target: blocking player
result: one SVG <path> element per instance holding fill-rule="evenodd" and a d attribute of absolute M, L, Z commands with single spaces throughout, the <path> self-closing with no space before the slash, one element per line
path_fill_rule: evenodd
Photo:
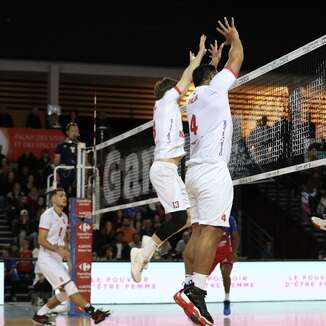
<path fill-rule="evenodd" d="M 59 288 L 60 292 L 48 300 L 47 304 L 40 308 L 40 310 L 33 316 L 33 320 L 38 323 L 44 325 L 51 325 L 47 313 L 62 302 L 69 299 L 75 304 L 86 312 L 94 321 L 97 324 L 104 320 L 110 315 L 109 311 L 96 310 L 92 305 L 83 298 L 75 284 L 71 279 L 68 271 L 63 264 L 63 259 L 70 261 L 70 256 L 66 234 L 68 223 L 68 219 L 66 215 L 63 211 L 67 204 L 67 199 L 66 194 L 63 188 L 58 188 L 51 193 L 51 201 L 53 206 L 45 211 L 41 216 L 39 226 L 39 234 L 38 239 L 40 247 L 38 258 L 38 265 L 39 269 L 55 290 Z"/>
<path fill-rule="evenodd" d="M 223 280 L 223 284 L 225 292 L 224 307 L 223 312 L 226 316 L 231 314 L 230 295 L 231 279 L 230 277 L 232 270 L 234 262 L 237 261 L 237 253 L 239 248 L 240 242 L 240 236 L 235 218 L 231 214 L 229 221 L 230 226 L 224 229 L 224 233 L 221 240 L 218 244 L 215 257 L 214 262 L 211 268 L 210 274 L 212 273 L 218 264 L 220 264 L 220 268 Z"/>
<path fill-rule="evenodd" d="M 190 63 L 183 73 L 179 81 L 166 77 L 156 83 L 154 90 L 155 101 L 153 121 L 154 119 L 153 131 L 155 144 L 154 161 L 150 170 L 150 179 L 155 189 L 166 214 L 170 213 L 173 216 L 159 228 L 152 237 L 144 236 L 142 242 L 142 248 L 133 248 L 131 251 L 131 274 L 134 281 L 139 283 L 141 280 L 142 272 L 145 266 L 150 260 L 156 249 L 172 236 L 185 228 L 190 226 L 190 217 L 188 196 L 183 182 L 178 173 L 178 164 L 185 154 L 184 146 L 185 140 L 183 130 L 181 113 L 178 103 L 181 96 L 187 91 L 192 79 L 192 73 L 200 64 L 202 59 L 206 52 L 205 44 L 206 36 L 202 35 L 200 39 L 199 50 L 195 57 L 190 51 Z"/>
<path fill-rule="evenodd" d="M 205 302 L 207 279 L 214 261 L 216 245 L 221 241 L 225 227 L 229 227 L 229 220 L 233 199 L 233 186 L 231 177 L 227 166 L 231 152 L 233 126 L 228 97 L 228 91 L 236 79 L 243 61 L 243 47 L 232 17 L 231 24 L 224 17 L 224 24 L 219 20 L 217 29 L 225 38 L 225 44 L 231 46 L 227 63 L 222 71 L 218 73 L 213 65 L 202 65 L 193 71 L 193 80 L 196 88 L 189 98 L 187 105 L 187 110 L 190 133 L 190 158 L 186 178 L 186 185 L 192 209 L 192 223 L 197 225 L 193 227 L 190 255 L 192 262 L 188 272 L 192 277 L 193 285 L 188 288 L 177 293 L 174 297 L 176 301 L 184 310 L 187 316 L 199 325 L 213 325 L 214 321 L 209 313 Z"/>

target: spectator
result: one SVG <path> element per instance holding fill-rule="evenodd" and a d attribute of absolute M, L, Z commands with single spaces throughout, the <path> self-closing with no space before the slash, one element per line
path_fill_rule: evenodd
<path fill-rule="evenodd" d="M 34 107 L 27 117 L 26 122 L 26 128 L 41 129 L 42 127 L 41 119 L 40 118 L 39 109 L 36 107 Z"/>
<path fill-rule="evenodd" d="M 141 239 L 139 234 L 138 233 L 134 233 L 133 238 L 133 240 L 130 244 L 129 242 L 129 247 L 132 248 L 141 248 Z"/>
<path fill-rule="evenodd" d="M 122 225 L 123 214 L 122 210 L 117 210 L 114 215 L 114 222 L 115 226 L 117 229 L 121 227 Z"/>
<path fill-rule="evenodd" d="M 24 152 L 18 159 L 18 170 L 20 171 L 24 169 L 26 170 L 25 166 L 26 168 L 27 166 L 28 170 L 29 171 L 34 171 L 37 166 L 37 160 L 33 153 L 29 152 Z M 27 175 L 25 176 L 28 176 L 28 171 L 27 173 Z M 25 175 L 26 173 L 26 172 L 24 172 Z"/>
<path fill-rule="evenodd" d="M 116 247 L 117 246 L 109 245 L 105 247 L 105 251 L 104 258 L 105 261 L 111 261 L 116 259 L 117 250 Z"/>
<path fill-rule="evenodd" d="M 7 175 L 1 166 L 0 167 L 0 204 L 0 208 L 1 210 L 4 209 L 6 202 L 6 197 L 10 188 L 9 187 L 8 177 Z"/>
<path fill-rule="evenodd" d="M 326 260 L 326 251 L 324 250 L 320 250 L 318 253 L 318 260 Z"/>
<path fill-rule="evenodd" d="M 97 254 L 100 257 L 104 255 L 105 246 L 108 244 L 113 243 L 115 240 L 115 234 L 112 223 L 111 221 L 107 221 L 101 225 L 100 230 L 95 231 L 94 237 L 93 240 L 93 249 Z"/>
<path fill-rule="evenodd" d="M 177 244 L 175 249 L 176 253 L 176 257 L 180 259 L 183 258 L 183 253 L 186 246 L 190 238 L 190 232 L 188 231 L 184 231 L 182 235 L 182 239 L 179 240 Z"/>
<path fill-rule="evenodd" d="M 29 169 L 27 166 L 18 166 L 18 169 L 19 173 L 17 177 L 17 182 L 19 182 L 23 187 L 25 186 L 27 182 L 28 176 L 30 174 Z M 23 189 L 22 189 L 23 191 L 25 190 Z"/>
<path fill-rule="evenodd" d="M 133 241 L 133 237 L 134 235 L 137 231 L 131 226 L 131 222 L 130 218 L 126 217 L 124 217 L 123 219 L 122 226 L 116 231 L 118 232 L 122 232 L 122 241 L 127 244 Z"/>
<path fill-rule="evenodd" d="M 273 248 L 273 244 L 272 241 L 267 241 L 264 248 L 263 249 L 261 253 L 261 259 L 264 260 L 269 260 L 274 258 Z"/>
<path fill-rule="evenodd" d="M 159 228 L 161 225 L 161 219 L 159 215 L 157 214 L 154 215 L 154 220 L 153 227 L 155 230 Z"/>
<path fill-rule="evenodd" d="M 77 149 L 79 133 L 79 129 L 77 124 L 73 123 L 69 123 L 66 128 L 66 132 L 67 138 L 62 143 L 57 146 L 54 160 L 54 164 L 56 165 L 76 166 L 77 160 Z M 63 172 L 59 172 L 61 181 L 59 186 L 64 188 L 67 194 L 72 194 L 75 189 L 76 176 L 76 172 L 74 168 L 73 170 L 67 170 Z"/>
<path fill-rule="evenodd" d="M 33 216 L 35 216 L 39 205 L 38 204 L 39 193 L 38 189 L 34 186 L 35 187 L 32 187 L 28 195 L 28 197 L 27 201 L 29 209 Z"/>
<path fill-rule="evenodd" d="M 11 250 L 5 249 L 3 249 L 3 256 L 5 268 L 5 284 L 11 286 L 10 299 L 12 301 L 16 301 L 16 295 L 19 285 L 20 278 L 17 269 L 17 257 L 15 251 L 14 253 L 12 249 Z"/>
<path fill-rule="evenodd" d="M 123 236 L 123 232 L 119 231 L 116 234 L 116 240 L 115 245 L 117 250 L 116 257 L 117 260 L 129 260 L 130 258 L 130 252 L 131 248 L 122 240 Z"/>
<path fill-rule="evenodd" d="M 10 171 L 9 172 L 7 176 L 7 188 L 6 190 L 8 194 L 9 192 L 13 187 L 13 186 L 16 181 L 16 175 L 14 171 L 12 170 Z"/>
<path fill-rule="evenodd" d="M 29 241 L 25 240 L 24 240 L 22 244 L 22 246 L 20 250 L 19 256 L 21 259 L 18 265 L 18 271 L 21 277 L 25 280 L 29 278 L 33 270 L 32 253 L 32 252 L 29 248 Z"/>
<path fill-rule="evenodd" d="M 8 193 L 7 197 L 9 200 L 16 201 L 19 203 L 21 203 L 22 197 L 26 195 L 22 192 L 22 191 L 20 183 L 16 182 L 15 181 L 12 191 Z"/>
<path fill-rule="evenodd" d="M 37 244 L 37 233 L 35 229 L 33 229 L 33 223 L 30 222 L 28 210 L 24 209 L 20 211 L 20 222 L 18 228 L 18 242 L 20 247 L 22 247 L 26 239 L 32 242 L 34 248 Z"/>
<path fill-rule="evenodd" d="M 131 207 L 133 208 L 128 208 L 123 210 L 122 212 L 123 216 L 130 217 L 128 218 L 135 219 L 136 216 L 140 211 L 138 207 Z"/>
<path fill-rule="evenodd" d="M 35 178 L 33 174 L 29 174 L 27 178 L 26 183 L 24 185 L 23 191 L 27 194 L 33 189 L 31 188 L 35 188 Z"/>
<path fill-rule="evenodd" d="M 154 232 L 152 223 L 151 219 L 145 218 L 147 219 L 144 219 L 142 223 L 141 236 L 143 237 L 144 235 L 151 236 Z"/>
<path fill-rule="evenodd" d="M 41 158 L 38 160 L 37 165 L 38 175 L 40 178 L 40 183 L 43 188 L 45 188 L 47 183 L 47 177 L 52 173 L 53 169 L 51 158 L 50 158 L 48 150 L 44 149 L 42 152 Z"/>
<path fill-rule="evenodd" d="M 317 210 L 316 208 L 317 215 L 323 218 L 326 218 L 326 191 L 323 187 L 320 191 L 320 194 L 321 196 L 317 205 Z"/>
<path fill-rule="evenodd" d="M 6 128 L 10 128 L 14 127 L 14 125 L 12 117 L 8 112 L 7 108 L 4 106 L 1 107 L 0 116 L 0 127 Z"/>

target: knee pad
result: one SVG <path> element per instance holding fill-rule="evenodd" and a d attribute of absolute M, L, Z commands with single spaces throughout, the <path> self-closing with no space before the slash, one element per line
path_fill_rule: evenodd
<path fill-rule="evenodd" d="M 56 299 L 60 302 L 64 302 L 64 301 L 68 300 L 68 295 L 65 293 L 67 292 L 61 291 L 55 295 Z"/>
<path fill-rule="evenodd" d="M 181 210 L 183 211 L 178 211 L 170 213 L 172 216 L 172 218 L 166 222 L 159 228 L 155 234 L 156 234 L 161 241 L 164 241 L 174 234 L 176 233 L 187 224 L 187 219 L 188 219 L 186 210 Z"/>
<path fill-rule="evenodd" d="M 75 284 L 71 279 L 70 281 L 63 286 L 63 287 L 65 291 L 67 296 L 70 297 L 70 296 L 75 294 L 79 292 L 79 291 Z"/>

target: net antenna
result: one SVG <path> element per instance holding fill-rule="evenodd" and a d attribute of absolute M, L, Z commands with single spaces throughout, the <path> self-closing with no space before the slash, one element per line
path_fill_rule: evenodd
<path fill-rule="evenodd" d="M 234 185 L 248 184 L 303 170 L 309 169 L 326 164 L 326 157 L 320 157 L 315 152 L 311 158 L 312 141 L 319 142 L 326 137 L 326 35 L 317 39 L 243 76 L 237 79 L 229 94 L 234 127 L 231 159 L 229 166 Z M 95 151 L 100 151 L 105 159 L 100 169 L 100 207 L 95 210 L 94 214 L 100 214 L 126 208 L 151 204 L 159 202 L 149 180 L 149 170 L 153 160 L 154 144 L 152 134 L 153 121 L 148 122 L 100 144 L 96 144 Z M 186 149 L 188 153 L 189 137 L 186 132 Z M 180 167 L 182 174 L 185 168 L 183 163 Z M 309 129 L 314 125 L 314 133 Z M 185 111 L 186 107 L 181 108 Z"/>

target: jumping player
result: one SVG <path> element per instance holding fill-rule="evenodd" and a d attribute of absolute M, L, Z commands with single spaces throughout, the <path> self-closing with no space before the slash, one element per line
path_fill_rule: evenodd
<path fill-rule="evenodd" d="M 180 98 L 187 91 L 192 79 L 192 73 L 200 64 L 202 59 L 206 52 L 205 46 L 206 36 L 202 35 L 200 39 L 199 50 L 195 57 L 190 51 L 190 63 L 183 73 L 182 77 L 179 81 L 169 78 L 164 78 L 156 83 L 154 90 L 155 101 L 153 121 L 154 119 L 153 131 L 155 144 L 154 161 L 150 170 L 150 180 L 155 189 L 166 214 L 170 213 L 173 216 L 159 228 L 152 237 L 144 236 L 142 242 L 142 248 L 133 248 L 131 251 L 131 273 L 132 277 L 135 282 L 140 282 L 143 270 L 153 255 L 156 249 L 172 236 L 185 228 L 190 226 L 190 216 L 189 209 L 190 205 L 184 183 L 178 173 L 178 164 L 185 154 L 184 146 L 185 140 L 182 123 L 182 118 L 178 102 Z"/>
<path fill-rule="evenodd" d="M 235 218 L 232 216 L 230 216 L 229 221 L 230 226 L 224 229 L 224 233 L 221 240 L 218 245 L 214 262 L 210 272 L 211 275 L 217 265 L 220 264 L 220 268 L 223 280 L 223 284 L 225 292 L 224 307 L 223 313 L 227 316 L 231 314 L 230 295 L 231 279 L 230 277 L 234 262 L 236 262 L 238 257 L 237 254 L 240 243 L 240 236 Z"/>
<path fill-rule="evenodd" d="M 66 215 L 63 211 L 67 204 L 67 199 L 66 194 L 63 188 L 58 188 L 52 192 L 51 197 L 52 207 L 46 210 L 41 216 L 39 226 L 39 234 L 38 238 L 40 249 L 38 259 L 38 265 L 39 269 L 55 290 L 60 289 L 59 293 L 48 300 L 48 302 L 33 316 L 33 320 L 38 323 L 44 325 L 52 325 L 47 314 L 52 309 L 61 304 L 60 303 L 69 299 L 75 304 L 85 311 L 94 321 L 97 324 L 104 320 L 110 315 L 109 311 L 96 310 L 90 303 L 85 300 L 74 283 L 71 279 L 68 271 L 63 264 L 63 259 L 70 261 L 70 254 L 66 234 L 68 223 L 68 219 Z"/>
<path fill-rule="evenodd" d="M 214 261 L 216 250 L 216 244 L 221 241 L 225 227 L 229 227 L 229 220 L 233 199 L 233 183 L 227 165 L 229 161 L 231 152 L 233 126 L 228 97 L 228 91 L 236 79 L 243 61 L 243 48 L 232 17 L 231 25 L 225 17 L 224 24 L 219 20 L 217 30 L 226 38 L 225 45 L 231 44 L 228 60 L 224 68 L 218 73 L 213 65 L 201 65 L 193 72 L 193 80 L 196 88 L 189 98 L 187 105 L 187 110 L 190 133 L 190 157 L 186 177 L 186 185 L 191 204 L 193 229 L 192 236 L 187 246 L 188 253 L 191 263 L 188 267 L 188 272 L 194 284 L 186 290 L 182 290 L 174 296 L 175 300 L 184 310 L 187 316 L 198 325 L 213 325 L 214 321 L 209 313 L 205 302 L 207 279 Z"/>

